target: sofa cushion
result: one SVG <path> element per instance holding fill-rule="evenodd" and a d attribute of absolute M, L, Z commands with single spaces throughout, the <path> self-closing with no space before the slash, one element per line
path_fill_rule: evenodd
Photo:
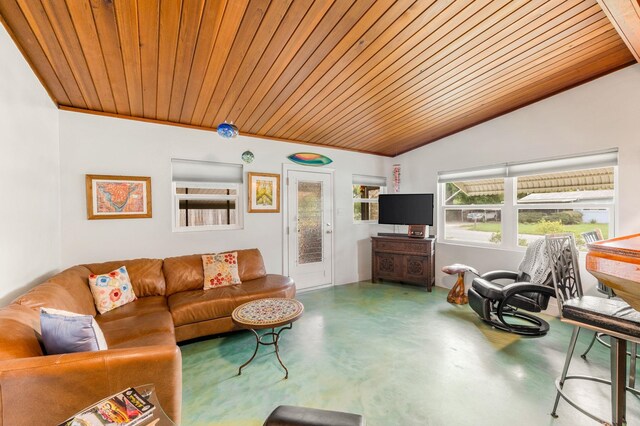
<path fill-rule="evenodd" d="M 102 314 L 136 300 L 137 298 L 133 290 L 126 268 L 123 266 L 107 274 L 95 275 L 93 274 L 89 276 L 89 284 L 98 312 Z"/>
<path fill-rule="evenodd" d="M 226 286 L 207 290 L 200 289 L 180 292 L 169 296 L 168 303 L 175 327 L 186 324 L 228 316 L 236 306 L 232 297 L 233 289 L 237 286 Z"/>
<path fill-rule="evenodd" d="M 167 341 L 175 343 L 173 322 L 169 311 L 156 311 L 104 322 L 100 320 L 101 315 L 96 317 L 110 348 L 134 347 L 137 344 L 144 341 L 144 337 L 156 334 L 164 334 L 168 337 Z"/>
<path fill-rule="evenodd" d="M 96 315 L 94 301 L 88 285 L 88 277 L 92 271 L 82 266 L 74 266 L 63 271 L 48 279 L 48 281 L 62 286 L 72 295 L 75 301 L 76 308 L 70 311 L 86 315 Z"/>
<path fill-rule="evenodd" d="M 217 287 L 239 284 L 241 283 L 238 273 L 237 256 L 237 252 L 227 253 L 201 255 L 202 259 L 204 271 L 204 288 L 205 290 Z"/>
<path fill-rule="evenodd" d="M 163 267 L 166 283 L 166 297 L 179 292 L 193 290 L 202 289 L 204 278 L 204 273 L 201 255 L 190 255 L 168 258 L 164 259 Z"/>
<path fill-rule="evenodd" d="M 139 298 L 132 302 L 105 313 L 97 316 L 96 319 L 99 324 L 128 317 L 132 317 L 155 312 L 168 312 L 168 305 L 164 296 L 152 296 Z"/>
<path fill-rule="evenodd" d="M 91 271 L 91 273 L 98 275 L 108 273 L 122 266 L 126 267 L 136 296 L 140 297 L 165 295 L 165 281 L 163 271 L 163 261 L 160 259 L 148 259 L 138 259 L 106 262 L 83 265 Z"/>
<path fill-rule="evenodd" d="M 42 339 L 47 355 L 60 354 L 101 350 L 108 349 L 104 336 L 93 316 L 89 315 L 83 315 L 65 311 L 47 308 L 41 308 L 40 317 Z"/>
<path fill-rule="evenodd" d="M 295 297 L 295 286 L 291 278 L 278 275 L 268 275 L 264 277 L 244 282 L 240 285 L 222 287 L 206 290 L 197 290 L 185 291 L 173 294 L 167 299 L 175 327 L 187 324 L 230 316 L 234 309 L 241 304 L 256 299 L 272 297 Z"/>
<path fill-rule="evenodd" d="M 61 272 L 50 278 L 45 282 L 35 287 L 15 300 L 15 303 L 34 309 L 39 316 L 40 307 L 46 307 L 68 311 L 86 315 L 95 315 L 96 313 L 93 298 L 88 285 L 88 277 L 90 273 L 88 269 L 76 266 Z"/>
<path fill-rule="evenodd" d="M 204 336 L 211 336 L 236 330 L 239 328 L 233 322 L 230 316 L 183 325 L 175 328 L 175 332 L 176 342 L 181 342 Z"/>
<path fill-rule="evenodd" d="M 52 282 L 46 282 L 35 287 L 14 301 L 16 303 L 28 307 L 34 310 L 39 314 L 40 308 L 45 307 L 73 312 L 79 313 L 80 307 L 73 295 L 62 286 Z"/>
<path fill-rule="evenodd" d="M 239 277 L 242 282 L 253 280 L 259 278 L 265 277 L 267 274 L 262 255 L 258 249 L 237 250 L 238 258 Z"/>
<path fill-rule="evenodd" d="M 122 340 L 109 346 L 112 349 L 132 349 L 150 346 L 157 346 L 161 345 L 165 346 L 170 345 L 176 346 L 176 342 L 174 333 L 170 333 L 164 331 L 160 332 L 157 332 L 132 336 L 127 339 Z M 150 364 L 154 361 L 150 359 Z"/>
<path fill-rule="evenodd" d="M 192 290 L 199 290 L 203 289 L 204 273 L 201 254 L 190 255 L 168 258 L 164 260 L 163 268 L 166 281 L 166 295 L 168 296 L 180 292 Z M 237 250 L 238 262 L 238 272 L 240 280 L 243 282 L 266 276 L 266 271 L 262 257 L 258 249 L 247 249 L 245 250 Z"/>
<path fill-rule="evenodd" d="M 0 338 L 0 361 L 11 359 L 42 356 L 43 352 L 39 341 L 40 325 L 39 312 L 29 307 L 17 304 L 12 304 L 0 309 Z"/>

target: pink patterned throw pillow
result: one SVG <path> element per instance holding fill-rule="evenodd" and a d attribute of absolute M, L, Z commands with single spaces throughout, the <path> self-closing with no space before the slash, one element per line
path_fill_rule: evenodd
<path fill-rule="evenodd" d="M 202 255 L 204 272 L 204 288 L 205 290 L 213 288 L 232 285 L 241 283 L 238 271 L 237 256 L 237 252 L 233 252 L 231 253 L 225 253 L 206 255 Z"/>
<path fill-rule="evenodd" d="M 89 284 L 97 310 L 101 315 L 115 308 L 136 300 L 137 298 L 134 292 L 126 267 L 123 266 L 107 274 L 98 275 L 94 274 L 89 275 Z"/>

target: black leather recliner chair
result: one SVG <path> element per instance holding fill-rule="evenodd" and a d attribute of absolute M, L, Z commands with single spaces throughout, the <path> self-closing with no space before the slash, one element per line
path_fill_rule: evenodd
<path fill-rule="evenodd" d="M 542 285 L 530 283 L 528 274 L 510 271 L 498 270 L 486 273 L 474 279 L 468 293 L 469 304 L 476 313 L 486 322 L 499 329 L 518 334 L 530 336 L 543 336 L 549 331 L 549 325 L 545 320 L 523 311 L 534 312 L 541 312 L 547 308 L 550 297 L 556 297 L 551 274 L 547 278 Z"/>

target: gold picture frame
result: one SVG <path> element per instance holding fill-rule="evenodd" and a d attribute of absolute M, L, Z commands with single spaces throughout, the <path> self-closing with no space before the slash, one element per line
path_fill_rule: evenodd
<path fill-rule="evenodd" d="M 87 174 L 85 178 L 86 192 L 87 218 L 91 220 L 102 219 L 123 219 L 152 218 L 151 177 L 131 176 L 99 175 Z"/>
<path fill-rule="evenodd" d="M 248 172 L 248 190 L 249 196 L 248 213 L 280 213 L 280 174 L 258 173 Z"/>

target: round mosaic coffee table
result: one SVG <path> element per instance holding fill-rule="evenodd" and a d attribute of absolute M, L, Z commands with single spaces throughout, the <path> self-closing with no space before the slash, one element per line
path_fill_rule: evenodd
<path fill-rule="evenodd" d="M 238 326 L 252 331 L 256 338 L 256 344 L 254 352 L 250 359 L 239 368 L 238 376 L 240 375 L 243 368 L 253 361 L 258 351 L 260 345 L 273 345 L 279 362 L 286 372 L 285 379 L 288 379 L 288 370 L 281 359 L 279 353 L 279 340 L 281 332 L 292 328 L 292 323 L 300 318 L 304 310 L 303 304 L 295 299 L 277 298 L 268 298 L 248 302 L 237 307 L 232 314 L 232 320 Z M 255 330 L 262 330 L 264 329 L 270 329 L 272 330 L 261 335 Z M 280 329 L 276 333 L 276 327 Z"/>

